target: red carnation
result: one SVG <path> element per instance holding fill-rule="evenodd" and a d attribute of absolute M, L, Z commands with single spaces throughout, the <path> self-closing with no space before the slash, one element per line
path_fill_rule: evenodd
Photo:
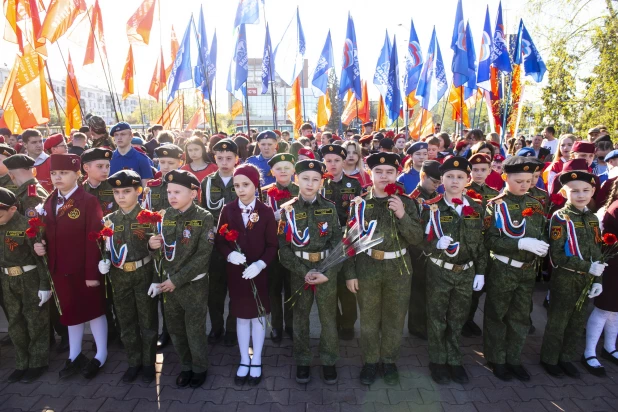
<path fill-rule="evenodd" d="M 461 199 L 457 198 L 453 198 L 452 201 L 453 204 L 458 205 L 462 205 L 463 203 L 463 201 Z"/>
<path fill-rule="evenodd" d="M 471 189 L 469 189 L 466 193 L 468 197 L 472 198 L 473 199 L 482 200 L 482 195 L 479 194 L 475 191 Z"/>
<path fill-rule="evenodd" d="M 238 239 L 239 233 L 235 230 L 230 230 L 225 233 L 225 238 L 227 241 L 234 242 Z"/>
<path fill-rule="evenodd" d="M 163 218 L 163 216 L 158 212 L 151 212 L 151 223 L 155 224 L 158 223 L 162 222 Z"/>
<path fill-rule="evenodd" d="M 220 235 L 224 236 L 228 231 L 228 224 L 225 224 L 221 226 L 218 232 Z"/>
<path fill-rule="evenodd" d="M 334 176 L 332 174 L 327 172 L 328 173 L 324 173 L 322 176 L 323 179 L 332 179 L 330 180 L 334 179 Z"/>
<path fill-rule="evenodd" d="M 106 227 L 103 228 L 100 233 L 100 236 L 105 237 L 109 237 L 113 236 L 114 232 L 111 228 L 106 226 Z"/>
<path fill-rule="evenodd" d="M 609 246 L 612 246 L 618 241 L 617 236 L 611 233 L 607 233 L 603 235 L 603 243 Z"/>
<path fill-rule="evenodd" d="M 463 215 L 466 216 L 471 216 L 476 214 L 475 210 L 473 207 L 469 206 L 464 206 L 462 210 Z"/>
<path fill-rule="evenodd" d="M 395 183 L 391 183 L 385 186 L 385 193 L 389 196 L 399 194 L 399 195 L 403 194 L 403 189 Z"/>
<path fill-rule="evenodd" d="M 277 198 L 279 194 L 279 190 L 278 188 L 273 186 L 273 187 L 267 190 L 267 195 L 272 198 L 277 199 Z"/>
<path fill-rule="evenodd" d="M 30 238 L 35 238 L 37 235 L 37 231 L 32 226 L 25 231 L 27 237 Z"/>
<path fill-rule="evenodd" d="M 93 231 L 88 234 L 88 240 L 91 241 L 95 241 L 99 240 L 101 236 L 99 232 L 97 232 Z"/>
<path fill-rule="evenodd" d="M 356 254 L 356 252 L 354 248 L 351 248 L 346 251 L 347 256 L 352 257 L 354 257 Z"/>
<path fill-rule="evenodd" d="M 557 206 L 561 206 L 565 203 L 566 199 L 560 194 L 552 194 L 550 197 L 550 202 Z"/>
<path fill-rule="evenodd" d="M 534 210 L 531 208 L 527 208 L 522 211 L 522 216 L 525 217 L 532 216 L 534 214 Z"/>
<path fill-rule="evenodd" d="M 28 222 L 30 226 L 30 227 L 35 228 L 40 227 L 44 227 L 45 225 L 41 219 L 37 217 L 33 218 L 31 218 Z"/>
<path fill-rule="evenodd" d="M 152 219 L 152 215 L 153 213 L 148 210 L 143 210 L 138 213 L 138 214 L 136 218 L 139 224 L 147 224 L 151 223 Z"/>

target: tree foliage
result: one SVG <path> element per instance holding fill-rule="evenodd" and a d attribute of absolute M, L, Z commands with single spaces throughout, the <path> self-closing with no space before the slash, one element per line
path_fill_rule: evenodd
<path fill-rule="evenodd" d="M 571 131 L 572 127 L 576 122 L 577 104 L 575 100 L 576 92 L 576 82 L 574 73 L 576 64 L 578 59 L 567 51 L 565 44 L 561 43 L 555 43 L 552 47 L 552 51 L 551 56 L 547 63 L 548 84 L 542 90 L 542 100 L 544 108 L 544 114 L 543 123 L 553 125 L 561 133 L 565 133 Z"/>
<path fill-rule="evenodd" d="M 335 131 L 339 131 L 341 124 L 341 116 L 343 108 L 343 103 L 342 99 L 338 97 L 339 91 L 339 81 L 337 76 L 335 70 L 331 70 L 329 76 L 329 86 L 327 90 L 331 103 L 331 116 L 329 122 L 326 127 L 326 130 Z"/>

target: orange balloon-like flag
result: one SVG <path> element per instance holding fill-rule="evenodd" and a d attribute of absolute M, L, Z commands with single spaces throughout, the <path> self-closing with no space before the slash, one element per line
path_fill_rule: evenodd
<path fill-rule="evenodd" d="M 66 85 L 66 111 L 65 132 L 68 137 L 71 133 L 71 129 L 78 129 L 82 124 L 82 119 L 80 105 L 80 93 L 77 81 L 74 72 L 74 68 L 71 57 L 69 52 L 68 59 L 68 65 Z"/>
<path fill-rule="evenodd" d="M 134 70 L 135 72 L 133 54 L 132 50 L 132 46 L 130 45 L 125 65 L 123 71 L 122 77 L 124 84 L 123 94 L 122 98 L 125 99 L 130 95 L 134 93 Z"/>
<path fill-rule="evenodd" d="M 51 43 L 56 42 L 60 37 L 66 33 L 78 16 L 82 13 L 86 12 L 87 8 L 85 0 L 52 0 L 38 35 L 39 42 L 46 38 Z"/>
<path fill-rule="evenodd" d="M 141 43 L 147 45 L 149 44 L 149 39 L 153 21 L 156 0 L 144 0 L 137 10 L 130 18 L 127 23 L 127 34 L 130 44 Z"/>
<path fill-rule="evenodd" d="M 96 48 L 102 54 L 101 58 L 106 58 L 106 51 L 104 35 L 102 15 L 98 0 L 95 0 L 93 11 L 90 17 L 91 24 L 91 28 L 88 39 L 83 65 L 94 63 Z"/>
<path fill-rule="evenodd" d="M 158 101 L 160 93 L 166 85 L 166 75 L 164 63 L 164 57 L 162 47 L 160 51 L 160 56 L 157 61 L 154 72 L 152 77 L 151 84 L 149 89 L 148 94 L 154 98 Z"/>

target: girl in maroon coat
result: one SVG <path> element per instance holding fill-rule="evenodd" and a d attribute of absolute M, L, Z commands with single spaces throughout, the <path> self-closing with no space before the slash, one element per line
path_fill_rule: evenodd
<path fill-rule="evenodd" d="M 231 314 L 237 318 L 237 332 L 241 361 L 235 379 L 236 384 L 242 385 L 248 380 L 249 385 L 255 386 L 261 381 L 261 358 L 266 328 L 266 316 L 270 311 L 268 288 L 268 275 L 267 266 L 276 258 L 278 246 L 276 221 L 272 210 L 256 199 L 256 191 L 259 187 L 260 175 L 258 170 L 254 165 L 244 164 L 235 168 L 233 180 L 238 200 L 225 205 L 221 211 L 215 243 L 217 248 L 222 255 L 227 257 L 227 272 Z M 222 233 L 226 227 L 228 231 L 236 231 L 239 235 L 235 242 L 226 239 Z M 260 313 L 254 296 L 250 279 L 252 279 L 264 310 Z M 253 343 L 253 358 L 250 360 L 248 351 L 251 338 Z"/>
<path fill-rule="evenodd" d="M 51 179 L 55 189 L 45 201 L 44 210 L 46 227 L 43 243 L 35 243 L 35 250 L 39 256 L 48 255 L 49 267 L 62 312 L 60 319 L 61 323 L 68 326 L 70 349 L 69 357 L 60 373 L 61 378 L 69 377 L 79 372 L 88 379 L 93 378 L 107 359 L 107 322 L 105 316 L 105 295 L 98 266 L 101 256 L 97 243 L 88 239 L 89 233 L 101 231 L 102 211 L 96 197 L 86 193 L 78 182 L 81 162 L 79 156 L 72 154 L 52 154 L 50 159 L 51 163 Z M 97 353 L 91 361 L 81 353 L 85 322 L 89 322 L 97 347 Z"/>

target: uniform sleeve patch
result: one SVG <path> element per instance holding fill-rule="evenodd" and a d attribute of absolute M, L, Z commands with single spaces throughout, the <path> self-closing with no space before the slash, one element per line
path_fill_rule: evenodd
<path fill-rule="evenodd" d="M 562 236 L 562 226 L 552 226 L 551 229 L 551 236 L 552 240 L 557 240 L 561 238 Z"/>
<path fill-rule="evenodd" d="M 485 216 L 483 220 L 483 225 L 485 230 L 489 228 L 491 224 L 492 218 L 491 216 Z"/>
<path fill-rule="evenodd" d="M 25 216 L 29 218 L 33 218 L 37 216 L 37 212 L 36 212 L 35 208 L 27 208 L 25 211 Z"/>

